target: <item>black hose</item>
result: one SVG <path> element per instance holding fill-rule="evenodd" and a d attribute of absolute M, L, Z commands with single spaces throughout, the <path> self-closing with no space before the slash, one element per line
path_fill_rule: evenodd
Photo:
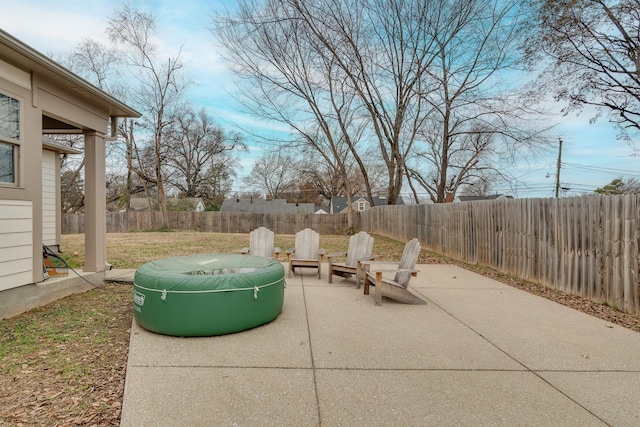
<path fill-rule="evenodd" d="M 87 283 L 93 287 L 97 289 L 108 291 L 116 292 L 99 285 L 94 284 L 89 281 L 68 264 L 67 262 L 50 248 L 43 243 L 43 258 L 52 257 L 57 259 L 61 261 L 65 266 L 67 268 L 72 271 L 80 278 Z"/>

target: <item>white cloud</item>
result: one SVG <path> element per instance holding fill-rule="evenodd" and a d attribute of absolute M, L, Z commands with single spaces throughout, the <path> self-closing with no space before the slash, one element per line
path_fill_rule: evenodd
<path fill-rule="evenodd" d="M 112 11 L 111 2 L 99 1 L 68 1 L 56 2 L 55 8 L 48 2 L 24 1 L 15 2 L 9 7 L 3 7 L 0 17 L 0 27 L 12 35 L 44 54 L 69 50 L 84 37 L 90 37 L 106 43 L 108 39 L 104 31 L 106 24 L 106 15 Z"/>

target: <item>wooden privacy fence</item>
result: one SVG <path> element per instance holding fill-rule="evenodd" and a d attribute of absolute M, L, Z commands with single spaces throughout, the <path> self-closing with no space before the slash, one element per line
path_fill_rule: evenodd
<path fill-rule="evenodd" d="M 468 262 L 483 265 L 568 293 L 582 296 L 594 301 L 603 302 L 629 313 L 640 314 L 639 290 L 640 286 L 640 247 L 639 195 L 595 196 L 575 198 L 543 199 L 513 199 L 432 205 L 394 206 L 377 207 L 359 214 L 359 229 L 405 241 L 417 236 L 424 248 Z"/>
<path fill-rule="evenodd" d="M 260 226 L 268 227 L 277 234 L 293 234 L 305 228 L 311 228 L 322 234 L 344 234 L 347 227 L 347 215 L 284 214 L 266 214 L 231 212 L 201 212 L 169 211 L 169 225 L 171 229 L 226 233 L 247 233 Z M 124 233 L 136 231 L 147 231 L 153 229 L 150 212 L 129 212 L 127 213 L 106 213 L 106 228 L 108 233 Z M 62 220 L 62 234 L 75 234 L 84 233 L 84 214 L 64 214 Z M 151 212 L 154 216 L 154 224 L 162 224 L 160 212 Z"/>
<path fill-rule="evenodd" d="M 383 206 L 354 214 L 354 228 L 404 241 L 417 237 L 423 248 L 464 261 L 490 267 L 564 292 L 582 296 L 597 302 L 604 302 L 626 312 L 640 314 L 639 290 L 640 286 L 640 223 L 639 219 L 640 195 L 594 196 L 575 198 L 543 199 L 510 199 L 430 205 Z M 228 233 L 247 233 L 260 226 L 266 226 L 278 234 L 293 234 L 308 227 L 322 234 L 343 234 L 347 227 L 347 215 L 283 214 L 265 214 L 222 212 L 170 212 L 170 229 Z M 152 229 L 149 212 L 107 214 L 107 231 L 124 233 Z M 84 233 L 83 215 L 63 215 L 63 233 Z M 155 225 L 160 223 L 160 213 L 155 213 Z"/>

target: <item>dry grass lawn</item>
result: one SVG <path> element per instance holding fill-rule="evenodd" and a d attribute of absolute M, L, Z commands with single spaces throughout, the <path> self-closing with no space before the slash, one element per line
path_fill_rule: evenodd
<path fill-rule="evenodd" d="M 189 232 L 176 232 L 110 233 L 107 240 L 107 257 L 109 262 L 117 268 L 136 268 L 149 261 L 170 257 L 207 253 L 239 253 L 242 248 L 249 245 L 249 234 L 232 234 Z M 375 236 L 373 253 L 382 260 L 393 261 L 399 260 L 401 254 L 404 247 L 404 243 L 380 236 Z M 84 261 L 84 235 L 64 235 L 63 240 L 63 246 L 68 262 L 72 265 L 81 266 Z M 345 251 L 348 246 L 349 236 L 341 235 L 323 235 L 320 240 L 322 248 L 328 253 Z M 275 235 L 275 246 L 280 247 L 283 252 L 280 257 L 282 261 L 286 259 L 285 250 L 293 246 L 295 239 L 295 235 Z M 424 251 L 418 263 L 427 263 L 427 251 Z M 78 256 L 72 256 L 76 251 Z"/>

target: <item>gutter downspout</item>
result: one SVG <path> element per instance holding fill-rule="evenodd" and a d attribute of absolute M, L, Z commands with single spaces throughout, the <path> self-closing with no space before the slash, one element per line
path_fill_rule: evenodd
<path fill-rule="evenodd" d="M 117 140 L 117 131 L 118 117 L 116 116 L 110 116 L 111 127 L 111 131 L 109 136 L 105 137 L 105 141 L 110 142 Z"/>

